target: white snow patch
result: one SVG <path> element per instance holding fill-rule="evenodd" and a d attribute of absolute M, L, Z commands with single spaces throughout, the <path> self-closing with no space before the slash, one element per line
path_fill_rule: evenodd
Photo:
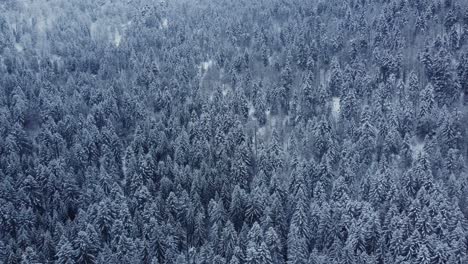
<path fill-rule="evenodd" d="M 258 135 L 261 136 L 265 136 L 266 131 L 265 127 L 260 127 L 257 132 Z"/>
<path fill-rule="evenodd" d="M 206 71 L 210 68 L 212 67 L 213 63 L 213 62 L 211 59 L 207 61 L 201 63 L 200 68 L 204 70 L 205 71 Z"/>
<path fill-rule="evenodd" d="M 120 44 L 122 37 L 122 36 L 119 31 L 116 31 L 114 37 L 114 44 L 118 47 Z"/>
<path fill-rule="evenodd" d="M 279 33 L 279 31 L 280 33 L 282 29 L 281 25 L 280 25 L 277 23 L 276 22 L 273 26 L 274 30 Z"/>
<path fill-rule="evenodd" d="M 223 97 L 227 96 L 229 92 L 231 92 L 232 91 L 231 86 L 226 84 L 222 84 L 221 93 Z"/>
<path fill-rule="evenodd" d="M 94 39 L 97 32 L 97 22 L 91 22 L 90 29 L 90 33 L 92 38 Z"/>
<path fill-rule="evenodd" d="M 42 34 L 45 33 L 46 29 L 46 23 L 44 19 L 45 18 L 39 17 L 37 18 L 36 27 L 37 31 Z"/>
<path fill-rule="evenodd" d="M 424 142 L 417 142 L 415 143 L 410 145 L 410 147 L 412 151 L 413 159 L 417 159 L 419 155 L 423 152 L 424 146 Z"/>
<path fill-rule="evenodd" d="M 273 64 L 274 60 L 275 59 L 271 56 L 268 57 L 268 62 L 270 65 Z"/>
<path fill-rule="evenodd" d="M 36 22 L 36 29 L 39 33 L 44 34 L 47 32 L 45 31 L 52 29 L 56 15 L 51 15 L 55 12 L 48 12 L 46 17 L 44 14 L 39 14 L 35 13 L 37 12 L 36 10 L 33 14 L 34 17 Z M 32 18 L 31 16 L 31 20 L 32 22 Z"/>
<path fill-rule="evenodd" d="M 229 88 L 224 88 L 222 91 L 222 95 L 225 96 L 228 94 Z"/>
<path fill-rule="evenodd" d="M 162 21 L 162 27 L 166 29 L 167 27 L 168 29 L 168 19 L 167 18 L 163 18 Z"/>
<path fill-rule="evenodd" d="M 251 101 L 250 103 L 249 101 L 248 106 L 249 110 L 248 111 L 248 115 L 254 118 L 253 116 L 255 113 L 255 109 Z"/>
<path fill-rule="evenodd" d="M 130 25 L 132 24 L 132 21 L 124 22 L 112 22 L 98 20 L 90 23 L 90 33 L 93 40 L 105 42 L 109 42 L 117 47 L 121 44 L 125 36 L 125 33 Z"/>
<path fill-rule="evenodd" d="M 222 80 L 224 76 L 224 70 L 222 67 L 219 71 L 219 79 L 221 79 Z"/>
<path fill-rule="evenodd" d="M 19 52 L 22 52 L 24 50 L 23 46 L 17 43 L 14 44 L 15 49 Z"/>
<path fill-rule="evenodd" d="M 341 109 L 341 101 L 339 97 L 333 97 L 332 100 L 332 114 L 335 119 L 337 119 L 339 116 Z"/>
<path fill-rule="evenodd" d="M 277 121 L 277 117 L 275 116 L 274 116 L 270 118 L 271 122 L 271 126 L 274 126 L 272 127 L 276 126 Z"/>
<path fill-rule="evenodd" d="M 320 69 L 319 74 L 319 79 L 320 85 L 326 86 L 324 85 L 326 85 L 325 81 L 326 83 L 326 71 L 324 69 Z"/>

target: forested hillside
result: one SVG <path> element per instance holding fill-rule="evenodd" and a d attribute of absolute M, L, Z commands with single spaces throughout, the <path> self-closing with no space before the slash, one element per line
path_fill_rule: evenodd
<path fill-rule="evenodd" d="M 462 0 L 137 0 L 5 0 L 0 2 L 0 263 L 13 264 L 61 263 L 206 264 L 301 264 L 468 263 L 468 1 Z"/>

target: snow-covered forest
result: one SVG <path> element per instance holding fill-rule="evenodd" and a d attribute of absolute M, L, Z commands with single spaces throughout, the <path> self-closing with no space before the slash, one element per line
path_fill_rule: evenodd
<path fill-rule="evenodd" d="M 468 256 L 468 0 L 76 0 L 4 0 L 0 2 L 0 264 L 72 264 L 117 263 L 140 264 L 388 264 L 467 264 Z"/>

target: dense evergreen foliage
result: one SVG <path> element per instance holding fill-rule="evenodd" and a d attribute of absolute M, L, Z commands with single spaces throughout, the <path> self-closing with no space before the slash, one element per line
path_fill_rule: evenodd
<path fill-rule="evenodd" d="M 0 2 L 0 264 L 56 263 L 233 264 L 420 263 L 468 263 L 468 2 L 462 0 L 175 0 L 164 2 L 144 0 L 121 1 L 109 0 L 8 0 Z"/>

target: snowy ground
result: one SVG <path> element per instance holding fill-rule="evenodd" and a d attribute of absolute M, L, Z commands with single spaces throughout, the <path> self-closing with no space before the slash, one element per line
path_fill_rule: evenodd
<path fill-rule="evenodd" d="M 340 114 L 341 109 L 341 105 L 340 98 L 338 97 L 333 97 L 332 100 L 331 104 L 332 108 L 332 114 L 335 119 L 338 119 Z"/>
<path fill-rule="evenodd" d="M 114 43 L 117 47 L 119 46 L 122 39 L 122 36 L 118 30 L 115 33 L 114 39 Z"/>
<path fill-rule="evenodd" d="M 17 43 L 14 44 L 15 49 L 19 52 L 22 52 L 23 50 L 23 46 Z"/>
<path fill-rule="evenodd" d="M 214 62 L 210 59 L 207 61 L 205 61 L 200 64 L 199 68 L 206 72 L 206 71 L 212 67 L 213 63 Z"/>
<path fill-rule="evenodd" d="M 225 85 L 223 86 L 222 95 L 225 96 L 226 96 L 231 89 L 229 86 Z"/>
<path fill-rule="evenodd" d="M 266 131 L 265 127 L 260 127 L 257 131 L 257 135 L 259 136 L 263 136 L 261 137 L 265 136 L 266 132 Z"/>
<path fill-rule="evenodd" d="M 167 18 L 163 18 L 162 21 L 162 28 L 166 29 L 167 27 L 168 29 L 168 19 Z"/>
<path fill-rule="evenodd" d="M 413 158 L 414 159 L 416 159 L 422 152 L 424 148 L 424 142 L 416 140 L 410 146 L 412 152 Z"/>
<path fill-rule="evenodd" d="M 255 107 L 254 107 L 252 102 L 249 102 L 248 105 L 249 110 L 248 113 L 249 117 L 252 117 L 250 118 L 254 120 L 257 118 L 254 116 L 255 112 Z"/>

